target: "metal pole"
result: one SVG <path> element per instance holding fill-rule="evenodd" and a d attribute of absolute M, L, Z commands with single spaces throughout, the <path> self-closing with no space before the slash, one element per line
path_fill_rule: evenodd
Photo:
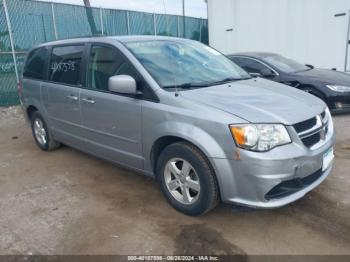
<path fill-rule="evenodd" d="M 346 41 L 346 45 L 345 58 L 345 62 L 344 69 L 345 73 L 347 71 L 348 57 L 349 45 L 350 29 L 350 9 L 348 12 L 349 19 L 348 17 L 348 29 Z"/>
<path fill-rule="evenodd" d="M 130 32 L 130 26 L 129 15 L 129 11 L 126 11 L 127 21 L 127 33 L 129 36 Z"/>
<path fill-rule="evenodd" d="M 181 17 L 177 16 L 177 36 L 180 37 L 180 18 Z"/>
<path fill-rule="evenodd" d="M 58 40 L 58 36 L 57 31 L 56 22 L 54 8 L 54 4 L 52 1 L 51 4 L 52 18 L 54 30 L 55 39 Z"/>
<path fill-rule="evenodd" d="M 13 38 L 12 31 L 9 14 L 8 11 L 6 0 L 3 0 L 4 9 L 5 13 L 6 20 L 9 33 L 10 42 L 11 46 L 12 53 L 14 64 L 15 72 L 16 76 L 17 84 L 19 83 L 19 76 L 18 71 L 16 58 L 14 44 Z"/>
<path fill-rule="evenodd" d="M 103 18 L 102 7 L 100 7 L 100 18 L 101 30 L 101 34 L 104 35 L 104 31 Z"/>
<path fill-rule="evenodd" d="M 202 42 L 202 24 L 203 20 L 201 19 L 200 18 L 199 29 L 199 41 Z"/>
<path fill-rule="evenodd" d="M 153 13 L 153 20 L 154 34 L 156 37 L 157 33 L 157 28 L 156 19 L 156 15 L 157 14 Z"/>
<path fill-rule="evenodd" d="M 45 42 L 47 42 L 47 37 L 46 32 L 44 19 L 44 15 L 42 13 L 41 15 L 41 19 L 43 28 L 44 38 Z"/>
<path fill-rule="evenodd" d="M 186 36 L 185 29 L 186 31 L 185 22 L 185 0 L 182 0 L 183 15 L 183 35 L 184 39 Z"/>

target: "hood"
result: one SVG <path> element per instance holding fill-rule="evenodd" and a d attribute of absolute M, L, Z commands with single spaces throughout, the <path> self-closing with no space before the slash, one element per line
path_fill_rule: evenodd
<path fill-rule="evenodd" d="M 244 80 L 222 85 L 185 91 L 181 92 L 181 96 L 193 101 L 213 107 L 232 114 L 252 123 L 282 123 L 286 125 L 291 125 L 311 118 L 325 110 L 326 106 L 321 100 L 311 95 L 291 87 L 267 80 L 259 78 Z"/>
<path fill-rule="evenodd" d="M 301 77 L 300 76 L 309 78 L 311 80 L 318 81 L 325 84 L 332 84 L 339 85 L 350 86 L 350 75 L 343 72 L 336 71 L 332 70 L 320 69 L 313 69 L 307 71 L 295 73 L 292 75 Z"/>

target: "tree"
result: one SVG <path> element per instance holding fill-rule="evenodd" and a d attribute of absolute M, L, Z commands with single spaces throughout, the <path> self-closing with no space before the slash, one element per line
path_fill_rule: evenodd
<path fill-rule="evenodd" d="M 87 16 L 88 22 L 90 26 L 90 28 L 92 35 L 96 35 L 100 33 L 97 30 L 95 22 L 93 16 L 91 5 L 89 0 L 83 0 Z"/>

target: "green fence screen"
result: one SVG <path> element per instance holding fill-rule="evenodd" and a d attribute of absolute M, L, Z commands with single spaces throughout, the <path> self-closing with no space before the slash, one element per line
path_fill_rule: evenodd
<path fill-rule="evenodd" d="M 203 42 L 208 45 L 208 24 L 207 19 L 160 14 L 121 10 L 98 8 L 87 8 L 83 6 L 28 0 L 0 0 L 0 106 L 11 105 L 18 104 L 16 70 L 11 46 L 8 22 L 10 23 L 17 68 L 19 75 L 22 69 L 26 53 L 31 47 L 44 42 L 75 37 L 98 35 L 162 35 L 183 37 Z M 7 6 L 9 21 L 6 20 L 5 4 Z"/>

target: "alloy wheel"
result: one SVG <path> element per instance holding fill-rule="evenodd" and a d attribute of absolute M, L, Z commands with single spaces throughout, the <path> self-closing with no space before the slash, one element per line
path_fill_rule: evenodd
<path fill-rule="evenodd" d="M 179 158 L 173 158 L 168 161 L 165 167 L 164 172 L 164 178 L 166 186 L 168 190 L 175 199 L 181 203 L 186 205 L 193 204 L 197 201 L 200 193 L 200 185 L 199 178 L 195 170 L 191 164 L 187 161 L 183 159 Z"/>
<path fill-rule="evenodd" d="M 43 123 L 41 119 L 37 118 L 36 118 L 33 124 L 34 133 L 36 138 L 36 139 L 40 145 L 45 146 L 47 142 L 47 133 Z"/>

